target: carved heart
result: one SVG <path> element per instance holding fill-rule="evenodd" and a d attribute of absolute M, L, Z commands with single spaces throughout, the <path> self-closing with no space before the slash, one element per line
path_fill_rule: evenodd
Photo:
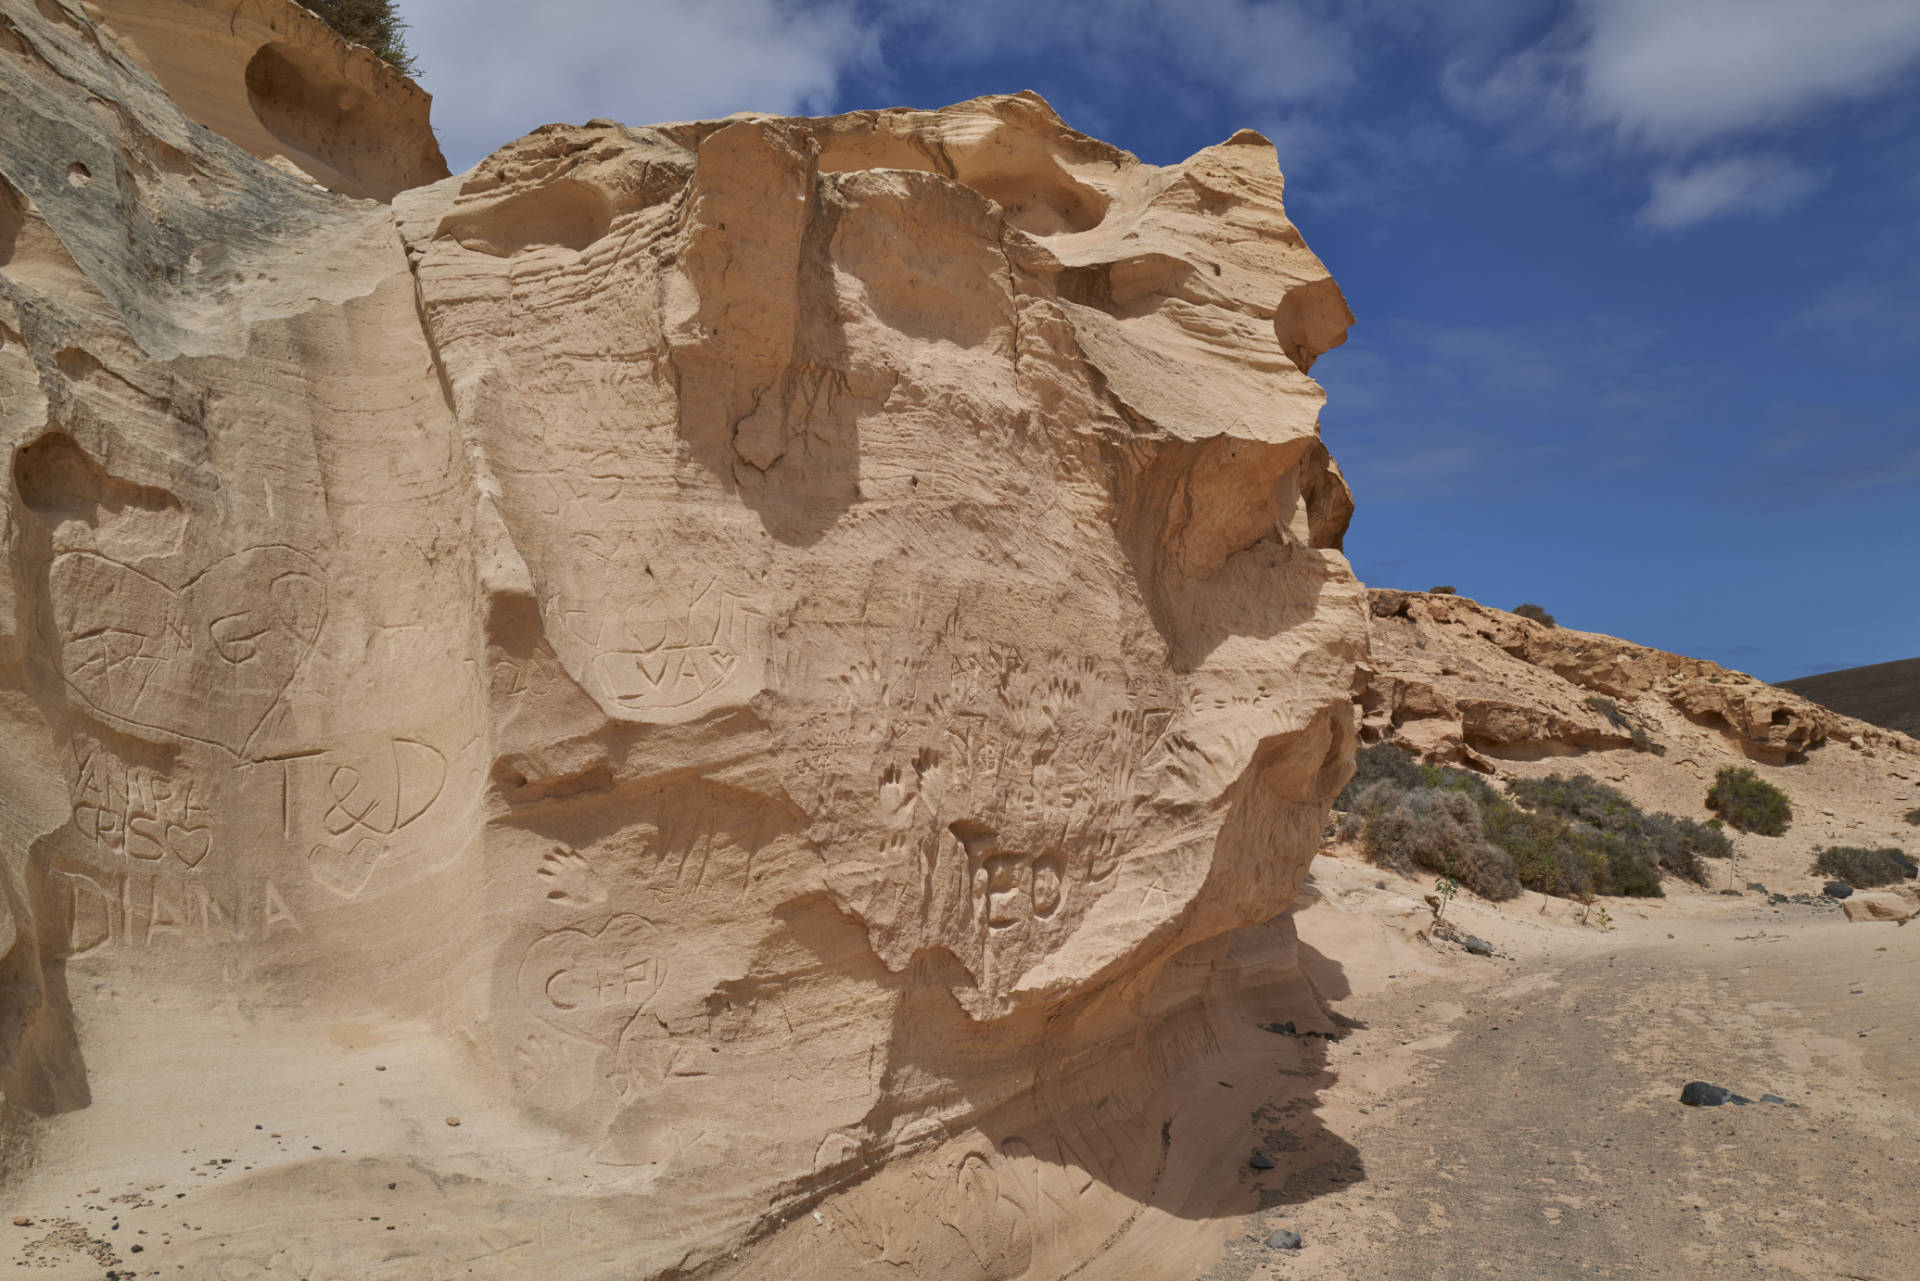
<path fill-rule="evenodd" d="M 62 674 L 75 694 L 98 713 L 125 724 L 222 747 L 240 755 L 279 700 L 318 637 L 325 616 L 326 586 L 314 559 L 288 546 L 265 546 L 234 553 L 218 561 L 177 590 L 136 569 L 92 552 L 66 552 L 55 558 L 49 580 Z"/>
<path fill-rule="evenodd" d="M 322 843 L 314 845 L 309 855 L 309 872 L 316 883 L 345 899 L 352 900 L 364 889 L 385 849 L 384 845 L 364 836 L 348 848 L 342 849 Z"/>
<path fill-rule="evenodd" d="M 625 913 L 613 916 L 595 928 L 565 928 L 548 933 L 530 944 L 519 968 L 518 986 L 525 1006 L 553 1026 L 612 1049 L 622 1028 L 656 996 L 665 980 L 664 960 L 656 927 L 644 917 Z"/>

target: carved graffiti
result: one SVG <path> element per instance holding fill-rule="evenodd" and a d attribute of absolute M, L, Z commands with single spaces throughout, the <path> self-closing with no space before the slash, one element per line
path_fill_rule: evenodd
<path fill-rule="evenodd" d="M 241 756 L 279 701 L 317 639 L 325 617 L 327 591 L 322 573 L 312 558 L 290 547 L 263 545 L 222 558 L 177 589 L 133 567 L 86 550 L 56 555 L 48 575 L 61 674 L 76 697 L 101 715 L 123 724 L 219 746 Z"/>
<path fill-rule="evenodd" d="M 351 901 L 363 891 L 379 863 L 391 856 L 397 836 L 427 813 L 444 792 L 448 772 L 445 752 L 417 739 L 396 736 L 375 748 L 314 750 L 272 757 L 256 763 L 256 768 L 276 768 L 283 836 L 289 840 L 308 839 L 307 864 L 311 879 L 328 891 Z"/>
<path fill-rule="evenodd" d="M 903 951 L 936 940 L 954 952 L 982 989 L 1000 993 L 1070 934 L 1074 925 L 1113 884 L 1129 839 L 1140 833 L 1141 770 L 1162 768 L 1173 710 L 1170 688 L 1134 690 L 1119 666 L 1090 657 L 993 641 L 971 641 L 948 633 L 924 653 L 864 657 L 822 681 L 838 696 L 835 710 L 815 715 L 804 731 L 807 760 L 800 768 L 820 806 L 831 806 L 860 786 L 854 772 L 870 767 L 872 858 L 847 860 L 836 867 L 836 886 L 853 910 Z"/>
<path fill-rule="evenodd" d="M 661 589 L 612 613 L 571 607 L 557 597 L 549 598 L 545 611 L 551 633 L 562 651 L 585 651 L 585 678 L 591 689 L 609 704 L 637 713 L 689 713 L 730 696 L 745 698 L 758 689 L 769 647 L 769 621 L 744 598 L 711 581 L 687 593 Z"/>
<path fill-rule="evenodd" d="M 565 928 L 544 934 L 529 945 L 518 967 L 517 987 L 524 1005 L 546 1024 L 585 1041 L 610 1048 L 617 1046 L 622 1030 L 658 993 L 667 975 L 658 932 L 651 920 L 625 912 L 605 919 L 595 925 Z"/>
<path fill-rule="evenodd" d="M 128 767 L 92 741 L 77 738 L 71 746 L 70 789 L 72 824 L 79 834 L 96 848 L 114 850 L 136 860 L 152 862 L 170 858 L 191 869 L 199 866 L 213 850 L 212 819 L 194 777 L 183 767 L 168 773 L 137 766 Z"/>
<path fill-rule="evenodd" d="M 278 931 L 297 936 L 305 931 L 275 883 L 264 880 L 254 887 L 228 891 L 224 902 L 214 889 L 199 881 L 181 883 L 157 874 L 125 873 L 57 863 L 52 869 L 65 893 L 64 909 L 67 913 L 66 956 L 83 957 L 117 946 L 143 948 L 170 940 L 202 945 L 231 944 L 275 939 Z"/>

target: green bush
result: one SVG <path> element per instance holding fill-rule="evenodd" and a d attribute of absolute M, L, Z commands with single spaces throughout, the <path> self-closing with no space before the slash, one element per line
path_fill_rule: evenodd
<path fill-rule="evenodd" d="M 1636 752 L 1647 753 L 1662 756 L 1666 754 L 1665 746 L 1653 740 L 1644 728 L 1635 724 L 1631 730 L 1631 745 Z"/>
<path fill-rule="evenodd" d="M 1788 829 L 1792 816 L 1791 802 L 1784 792 L 1757 776 L 1751 768 L 1728 766 L 1719 770 L 1705 804 L 1728 824 L 1740 831 L 1772 836 L 1784 834 Z"/>
<path fill-rule="evenodd" d="M 1646 814 L 1617 790 L 1589 778 L 1560 776 L 1516 781 L 1504 795 L 1472 771 L 1419 763 L 1400 747 L 1380 743 L 1358 752 L 1356 774 L 1336 804 L 1346 813 L 1339 830 L 1342 837 L 1358 840 L 1371 861 L 1407 874 L 1442 871 L 1450 860 L 1463 885 L 1490 899 L 1512 898 L 1521 889 L 1576 898 L 1592 894 L 1660 897 L 1662 871 L 1706 883 L 1704 858 L 1730 855 L 1732 846 L 1718 827 L 1664 814 Z"/>
<path fill-rule="evenodd" d="M 1606 838 L 1593 844 L 1608 861 L 1607 881 L 1622 884 L 1647 885 L 1645 863 L 1705 885 L 1707 870 L 1700 858 L 1730 856 L 1732 843 L 1716 828 L 1666 813 L 1647 814 L 1616 789 L 1588 778 L 1551 775 L 1545 778 L 1517 780 L 1510 789 L 1517 803 L 1589 827 Z M 1615 889 L 1600 892 L 1627 893 L 1631 891 Z"/>
<path fill-rule="evenodd" d="M 400 17 L 394 0 L 301 0 L 304 4 L 346 40 L 369 48 L 385 61 L 407 75 L 417 75 L 417 64 L 405 41 L 406 24 Z"/>
<path fill-rule="evenodd" d="M 1541 606 L 1530 602 L 1516 606 L 1512 612 L 1517 616 L 1541 623 L 1549 627 L 1556 627 L 1557 623 L 1554 617 Z"/>
<path fill-rule="evenodd" d="M 1866 888 L 1897 883 L 1907 878 L 1911 861 L 1897 848 L 1868 849 L 1861 847 L 1817 848 L 1813 872 L 1843 881 L 1854 888 Z"/>

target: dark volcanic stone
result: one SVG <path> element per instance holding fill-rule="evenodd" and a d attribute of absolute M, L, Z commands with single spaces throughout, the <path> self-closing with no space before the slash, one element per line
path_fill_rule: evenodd
<path fill-rule="evenodd" d="M 1829 880 L 1823 887 L 1823 893 L 1830 898 L 1839 899 L 1844 899 L 1851 896 L 1854 892 L 1851 886 L 1843 882 Z"/>
<path fill-rule="evenodd" d="M 1683 1088 L 1680 1101 L 1687 1106 L 1700 1107 L 1717 1107 L 1729 1102 L 1733 1097 L 1731 1091 L 1702 1081 L 1692 1081 Z"/>
<path fill-rule="evenodd" d="M 1272 1170 L 1276 1164 L 1263 1153 L 1256 1151 L 1251 1156 L 1249 1163 L 1255 1170 Z"/>

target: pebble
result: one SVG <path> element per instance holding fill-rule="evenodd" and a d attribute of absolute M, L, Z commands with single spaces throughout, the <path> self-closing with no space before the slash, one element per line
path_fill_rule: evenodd
<path fill-rule="evenodd" d="M 1703 1081 L 1692 1081 L 1684 1086 L 1680 1099 L 1684 1105 L 1695 1107 L 1716 1107 L 1729 1103 L 1745 1105 L 1751 1101 L 1724 1087 L 1719 1087 Z"/>
<path fill-rule="evenodd" d="M 1482 956 L 1492 956 L 1494 949 L 1491 943 L 1477 936 L 1469 936 L 1464 942 L 1465 949 L 1472 954 Z"/>
<path fill-rule="evenodd" d="M 445 1125 L 452 1127 L 458 1127 L 461 1123 L 458 1117 L 450 1116 L 445 1119 Z"/>
<path fill-rule="evenodd" d="M 1251 1156 L 1249 1163 L 1255 1170 L 1270 1170 L 1275 1168 L 1275 1163 L 1262 1152 L 1256 1151 Z"/>
<path fill-rule="evenodd" d="M 1836 899 L 1844 899 L 1851 896 L 1854 892 L 1852 887 L 1843 882 L 1830 880 L 1823 885 L 1823 893 L 1828 897 Z"/>
<path fill-rule="evenodd" d="M 12 1220 L 13 1226 L 24 1227 L 31 1226 L 32 1222 L 31 1218 L 27 1216 L 15 1216 Z"/>
<path fill-rule="evenodd" d="M 1291 1250 L 1299 1250 L 1302 1246 L 1303 1240 L 1300 1235 L 1291 1231 L 1282 1229 L 1274 1232 L 1267 1238 L 1265 1243 L 1269 1248 Z"/>

